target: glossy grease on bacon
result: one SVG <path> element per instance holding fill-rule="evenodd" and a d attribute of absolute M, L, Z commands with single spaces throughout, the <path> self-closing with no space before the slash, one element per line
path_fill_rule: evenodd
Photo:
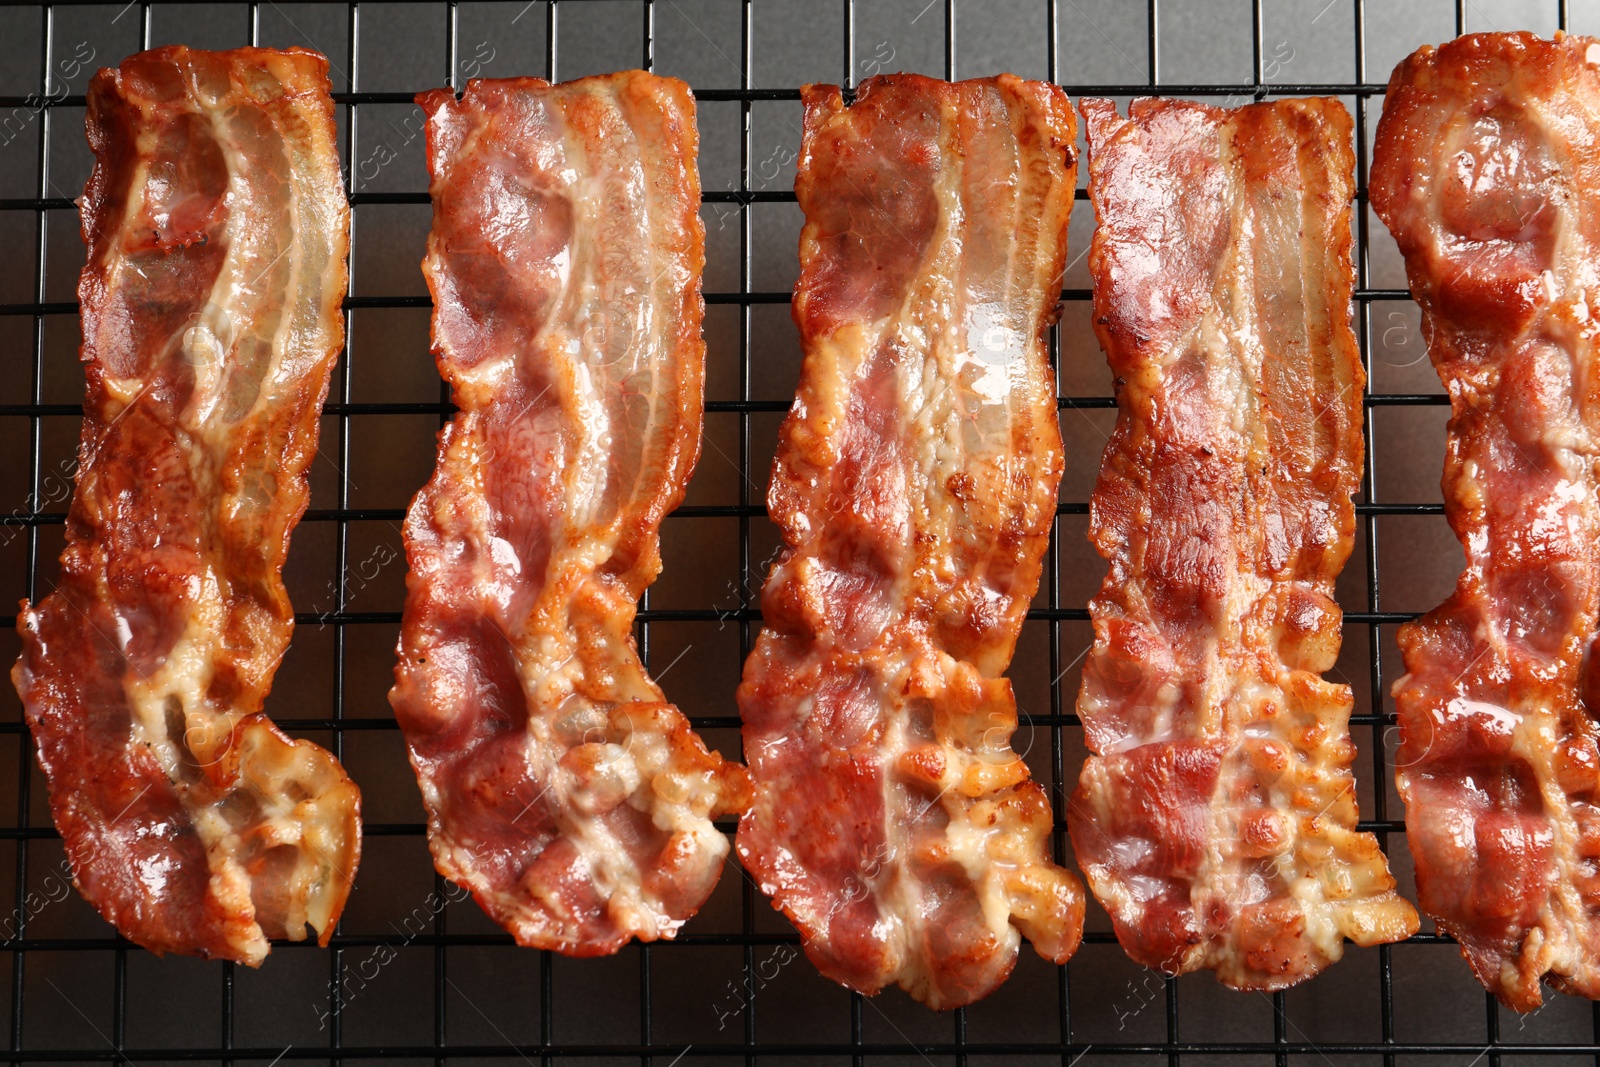
<path fill-rule="evenodd" d="M 1541 1004 L 1540 980 L 1584 997 L 1600 996 L 1600 758 L 1594 714 L 1600 710 L 1600 658 L 1594 654 L 1600 598 L 1600 505 L 1596 497 L 1600 434 L 1600 366 L 1594 305 L 1600 288 L 1600 40 L 1510 33 L 1472 35 L 1412 54 L 1392 74 L 1375 145 L 1370 199 L 1404 254 L 1412 293 L 1421 305 L 1430 357 L 1450 396 L 1452 412 L 1442 489 L 1448 518 L 1466 550 L 1466 565 L 1449 600 L 1398 633 L 1407 673 L 1393 687 L 1402 738 L 1396 762 L 1422 911 L 1456 939 L 1479 980 L 1506 1005 L 1525 1012 Z"/>
<path fill-rule="evenodd" d="M 429 810 L 429 842 L 440 873 L 471 889 L 484 909 L 523 944 L 582 956 L 614 952 L 631 939 L 670 938 L 710 895 L 729 845 L 710 820 L 749 802 L 744 769 L 709 752 L 643 669 L 631 634 L 637 600 L 660 570 L 659 525 L 683 494 L 699 452 L 704 368 L 700 282 L 703 260 L 694 104 L 684 83 L 634 71 L 552 86 L 538 79 L 472 80 L 460 101 L 448 89 L 424 93 L 434 217 L 424 268 L 434 300 L 433 345 L 460 412 L 440 434 L 436 472 L 411 506 L 405 530 L 410 573 L 392 702 Z"/>
<path fill-rule="evenodd" d="M 1080 939 L 1084 902 L 1080 883 L 1050 861 L 1052 806 L 1010 745 L 1018 713 L 1005 670 L 1040 574 L 1062 465 L 1054 386 L 1043 339 L 1057 307 L 1074 185 L 1074 118 L 1065 96 L 1053 86 L 1007 76 L 952 84 L 909 74 L 867 79 L 848 109 L 833 86 L 805 88 L 805 129 L 795 189 L 806 217 L 793 310 L 805 353 L 798 395 L 781 431 L 768 509 L 787 543 L 763 591 L 764 628 L 746 666 L 739 699 L 756 800 L 740 825 L 738 845 L 747 869 L 801 931 L 807 953 L 825 975 L 868 994 L 896 982 L 933 1008 L 959 1007 L 991 992 L 1014 966 L 1021 931 L 1045 958 L 1064 963 Z"/>
<path fill-rule="evenodd" d="M 1349 320 L 1352 289 L 1350 207 L 1354 184 L 1350 116 L 1337 100 L 1309 98 L 1223 110 L 1181 101 L 1136 100 L 1124 120 L 1110 100 L 1083 101 L 1090 146 L 1090 192 L 1099 222 L 1090 252 L 1096 331 L 1116 379 L 1119 414 L 1092 500 L 1090 536 L 1111 569 L 1091 608 L 1096 642 L 1086 661 L 1078 706 L 1091 750 L 1067 816 L 1080 863 L 1130 957 L 1173 974 L 1209 967 L 1229 986 L 1273 991 L 1303 980 L 1340 958 L 1346 936 L 1363 946 L 1402 939 L 1417 929 L 1416 912 L 1399 896 L 1373 834 L 1356 832 L 1350 688 L 1321 678 L 1338 656 L 1341 617 L 1333 585 L 1351 550 L 1362 455 L 1363 374 Z"/>
<path fill-rule="evenodd" d="M 331 753 L 307 741 L 290 741 L 260 712 L 275 670 L 289 643 L 294 617 L 280 576 L 290 533 L 305 509 L 321 406 L 342 340 L 349 211 L 341 188 L 326 60 L 311 51 L 247 49 L 214 54 L 175 46 L 142 53 L 96 75 L 87 93 L 87 131 L 96 162 L 81 204 L 87 258 L 79 286 L 87 386 L 76 484 L 57 589 L 18 618 L 25 651 L 13 672 L 49 783 L 51 807 L 81 891 L 124 936 L 158 953 L 173 951 L 258 965 L 272 937 L 304 938 L 308 923 L 326 944 L 347 896 L 359 854 L 359 794 Z"/>

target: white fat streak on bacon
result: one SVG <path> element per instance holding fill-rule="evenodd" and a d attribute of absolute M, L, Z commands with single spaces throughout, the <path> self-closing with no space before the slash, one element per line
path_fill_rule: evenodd
<path fill-rule="evenodd" d="M 738 847 L 749 871 L 802 932 L 807 953 L 827 976 L 866 993 L 897 983 L 934 1008 L 956 1007 L 987 995 L 1013 967 L 1021 932 L 1048 958 L 1063 962 L 1077 946 L 1082 920 L 1082 888 L 1049 859 L 1050 805 L 1009 743 L 1018 715 L 1004 671 L 1038 578 L 1062 463 L 1053 382 L 1042 339 L 1058 297 L 1074 178 L 1072 114 L 1059 90 L 1008 76 L 952 85 L 912 75 L 868 79 L 848 109 L 834 87 L 809 86 L 797 189 L 806 218 L 795 307 L 805 353 L 798 398 L 781 434 L 768 508 L 788 544 L 763 592 L 764 629 L 747 664 L 739 697 L 756 799 L 741 825 Z"/>
<path fill-rule="evenodd" d="M 85 211 L 99 210 L 108 184 L 125 193 L 122 216 L 101 241 L 101 220 L 85 216 L 94 261 L 85 270 L 86 351 L 94 358 L 73 529 L 110 523 L 187 525 L 200 546 L 193 573 L 172 575 L 172 601 L 155 607 L 182 620 L 169 645 L 144 658 L 132 650 L 144 603 L 127 603 L 111 575 L 134 561 L 114 558 L 110 534 L 68 550 L 94 559 L 84 590 L 68 567 L 67 588 L 24 616 L 22 629 L 33 642 L 15 676 L 44 739 L 41 756 L 56 767 L 50 730 L 75 728 L 50 714 L 54 685 L 38 676 L 66 669 L 65 655 L 88 655 L 94 671 L 106 660 L 64 642 L 45 648 L 50 613 L 73 612 L 125 657 L 119 668 L 132 750 L 144 750 L 160 770 L 120 812 L 99 811 L 87 842 L 77 841 L 76 818 L 90 819 L 88 799 L 66 794 L 52 775 L 52 803 L 75 817 L 63 827 L 80 884 L 127 936 L 158 951 L 195 952 L 257 965 L 268 951 L 267 936 L 304 937 L 307 924 L 329 937 L 347 895 L 359 852 L 358 793 L 330 753 L 308 742 L 290 742 L 258 712 L 292 626 L 278 573 L 283 541 L 306 504 L 304 469 L 314 451 L 316 417 L 343 334 L 338 307 L 345 285 L 348 212 L 340 187 L 324 62 L 311 54 L 247 50 L 215 56 L 179 48 L 133 57 L 118 77 L 97 79 L 98 112 L 109 123 L 128 122 L 139 155 L 123 174 L 103 155 Z M 153 153 L 174 122 L 192 120 L 219 152 L 225 174 L 221 226 L 201 238 L 223 246 L 222 263 L 203 304 L 165 335 L 146 335 L 144 351 L 128 347 L 134 332 L 117 315 L 158 285 L 168 265 L 148 258 L 142 229 L 161 209 L 149 195 L 180 203 L 204 192 L 172 187 L 171 158 L 156 175 Z M 125 454 L 112 429 L 136 407 L 166 423 L 168 453 L 159 458 L 178 467 L 195 497 L 194 513 L 170 514 L 102 487 L 101 478 L 150 458 Z M 195 834 L 210 869 L 200 915 L 185 913 L 195 903 L 167 899 L 175 874 L 138 839 Z M 171 794 L 183 822 L 142 828 L 140 802 L 153 791 Z M 264 591 L 234 565 L 240 545 L 273 559 Z M 247 687 L 229 703 L 213 694 L 221 668 L 244 675 Z M 141 759 L 89 753 L 138 786 Z M 164 78 L 177 97 L 142 97 L 143 78 Z M 108 866 L 126 867 L 137 888 L 122 885 Z M 149 913 L 178 930 L 157 932 L 142 920 Z"/>
<path fill-rule="evenodd" d="M 413 506 L 405 531 L 411 574 L 393 700 L 430 814 L 430 844 L 440 871 L 473 891 L 484 908 L 524 944 L 584 955 L 614 951 L 629 940 L 671 937 L 713 888 L 729 846 L 711 818 L 744 807 L 743 770 L 708 752 L 644 670 L 630 633 L 638 596 L 659 571 L 658 523 L 681 497 L 698 453 L 704 357 L 699 286 L 702 257 L 693 105 L 684 84 L 637 71 L 552 86 L 533 78 L 471 83 L 462 101 L 441 90 L 418 98 L 428 113 L 435 220 L 424 269 L 436 298 L 434 345 L 461 412 L 441 435 L 438 469 Z"/>
<path fill-rule="evenodd" d="M 1353 185 L 1349 116 L 1335 100 L 1285 101 L 1232 112 L 1181 102 L 1136 101 L 1127 120 L 1107 100 L 1082 103 L 1089 129 L 1091 196 L 1100 222 L 1091 251 L 1097 331 L 1117 377 L 1119 415 L 1092 504 L 1091 537 L 1112 568 L 1091 608 L 1096 634 L 1078 705 L 1092 750 L 1068 816 L 1084 872 L 1130 956 L 1174 974 L 1207 967 L 1236 988 L 1278 989 L 1308 977 L 1341 957 L 1345 936 L 1363 944 L 1398 940 L 1416 929 L 1415 912 L 1399 897 L 1372 834 L 1356 833 L 1349 688 L 1322 680 L 1338 652 L 1339 616 L 1332 585 L 1350 550 L 1361 450 L 1362 372 L 1348 318 L 1351 288 L 1349 202 Z"/>
<path fill-rule="evenodd" d="M 1412 290 L 1422 308 L 1430 356 L 1452 400 L 1444 485 L 1446 512 L 1467 553 L 1453 597 L 1399 634 L 1407 672 L 1394 688 L 1402 735 L 1396 766 L 1423 911 L 1456 939 L 1481 982 L 1510 1007 L 1527 1011 L 1541 1004 L 1540 980 L 1590 999 L 1600 995 L 1600 762 L 1595 721 L 1600 675 L 1594 645 L 1600 602 L 1600 372 L 1594 304 L 1600 283 L 1600 40 L 1514 33 L 1473 35 L 1413 54 L 1393 72 L 1375 146 L 1371 201 L 1404 253 Z"/>

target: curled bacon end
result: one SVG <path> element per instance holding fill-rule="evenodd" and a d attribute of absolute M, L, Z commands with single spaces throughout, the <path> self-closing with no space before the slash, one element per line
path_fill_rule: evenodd
<path fill-rule="evenodd" d="M 87 94 L 87 131 L 96 160 L 81 206 L 88 256 L 79 287 L 87 384 L 76 484 L 57 589 L 18 618 L 24 651 L 13 672 L 49 783 L 51 807 L 81 892 L 126 937 L 148 948 L 260 964 L 271 937 L 304 938 L 309 924 L 326 944 L 344 904 L 360 853 L 359 793 L 329 751 L 286 737 L 260 712 L 294 619 L 281 577 L 289 536 L 306 506 L 321 406 L 341 343 L 349 214 L 341 185 L 326 60 L 307 50 L 244 49 L 216 54 L 172 46 L 142 53 L 96 75 Z"/>
<path fill-rule="evenodd" d="M 1429 353 L 1453 405 L 1443 485 L 1447 517 L 1466 550 L 1466 566 L 1450 599 L 1398 633 L 1407 672 L 1393 687 L 1402 738 L 1396 764 L 1422 909 L 1457 940 L 1479 980 L 1507 1006 L 1524 1011 L 1540 1006 L 1540 978 L 1569 993 L 1600 997 L 1600 782 L 1594 649 L 1600 605 L 1600 383 L 1595 306 L 1600 270 L 1600 40 L 1568 35 L 1549 42 L 1527 33 L 1484 33 L 1420 50 L 1398 65 L 1390 80 L 1373 156 L 1371 201 L 1405 256 L 1412 293 L 1422 308 Z"/>

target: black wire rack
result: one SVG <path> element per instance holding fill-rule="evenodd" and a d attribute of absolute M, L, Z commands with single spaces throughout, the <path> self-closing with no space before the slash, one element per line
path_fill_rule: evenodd
<path fill-rule="evenodd" d="M 354 369 L 366 312 L 426 314 L 427 295 L 366 293 L 356 274 L 344 308 L 351 345 L 340 362 L 324 417 L 323 470 L 295 544 L 333 559 L 325 600 L 299 581 L 296 645 L 318 644 L 312 672 L 291 653 L 282 675 L 315 674 L 325 715 L 276 699 L 267 707 L 287 730 L 331 746 L 368 792 L 367 853 L 350 909 L 328 949 L 282 942 L 262 971 L 154 957 L 120 939 L 68 890 L 21 710 L 8 690 L 0 707 L 0 739 L 16 769 L 15 797 L 0 808 L 0 847 L 14 854 L 14 878 L 0 929 L 0 992 L 9 997 L 8 1062 L 340 1062 L 362 1060 L 550 1062 L 889 1062 L 1153 1062 L 1502 1063 L 1523 1055 L 1600 1064 L 1600 1008 L 1557 995 L 1533 1021 L 1504 1013 L 1472 981 L 1447 938 L 1425 931 L 1401 945 L 1351 951 L 1345 962 L 1297 990 L 1268 997 L 1225 992 L 1206 974 L 1174 980 L 1132 967 L 1097 914 L 1077 959 L 1057 969 L 1025 955 L 1011 981 L 980 1006 L 934 1016 L 893 991 L 870 1001 L 812 975 L 791 930 L 731 863 L 714 900 L 673 942 L 631 947 L 610 961 L 571 961 L 515 947 L 427 865 L 420 817 L 385 819 L 362 767 L 414 790 L 383 696 L 398 610 L 364 610 L 372 554 L 356 559 L 373 523 L 393 529 L 420 477 L 377 502 L 349 474 L 366 449 L 383 448 L 359 428 L 375 419 L 386 441 L 414 429 L 429 459 L 427 431 L 452 412 L 445 390 L 424 399 L 364 399 Z M 1252 73 L 1237 84 L 1176 84 L 1162 77 L 1162 25 L 1184 1 L 1124 3 L 1116 14 L 1143 21 L 1143 78 L 1099 85 L 1064 81 L 1059 37 L 1065 17 L 1099 31 L 1079 0 L 1016 0 L 1011 7 L 1044 35 L 1048 76 L 1073 96 L 1178 96 L 1233 103 L 1278 96 L 1339 95 L 1354 108 L 1358 173 L 1356 326 L 1369 381 L 1358 547 L 1343 580 L 1347 677 L 1356 688 L 1362 812 L 1407 881 L 1403 826 L 1391 787 L 1393 718 L 1380 697 L 1394 676 L 1393 627 L 1414 616 L 1381 601 L 1378 541 L 1390 516 L 1420 516 L 1443 528 L 1441 503 L 1382 503 L 1374 423 L 1385 408 L 1433 414 L 1428 431 L 1442 437 L 1443 394 L 1414 378 L 1415 391 L 1387 391 L 1373 360 L 1411 309 L 1405 288 L 1375 288 L 1365 181 L 1368 149 L 1388 70 L 1368 69 L 1369 3 L 1333 0 L 1311 19 L 1348 19 L 1354 80 L 1296 84 L 1280 80 L 1264 33 L 1272 4 L 1247 0 Z M 82 410 L 48 385 L 76 352 L 75 274 L 55 262 L 76 238 L 75 205 L 56 182 L 58 153 L 85 103 L 58 25 L 72 4 L 32 5 L 42 46 L 36 91 L 0 96 L 0 139 L 37 138 L 30 193 L 0 198 L 0 222 L 12 236 L 31 220 L 31 291 L 0 303 L 0 468 L 0 569 L 31 599 L 49 590 L 67 502 L 70 452 Z M 737 109 L 737 179 L 724 189 L 707 180 L 706 212 L 717 228 L 705 299 L 722 324 L 710 342 L 731 367 L 723 397 L 707 401 L 738 483 L 678 508 L 663 533 L 669 543 L 688 518 L 724 523 L 738 560 L 726 588 L 679 595 L 688 606 L 643 603 L 637 635 L 648 664 L 665 675 L 672 626 L 727 629 L 741 663 L 758 625 L 764 547 L 773 543 L 762 504 L 772 431 L 788 402 L 757 387 L 770 344 L 754 317 L 790 299 L 786 288 L 756 288 L 756 214 L 767 205 L 795 214 L 793 193 L 773 187 L 755 135 L 761 106 L 797 106 L 798 87 L 756 87 L 757 24 L 777 3 L 725 0 L 738 55 L 705 38 L 739 77 L 736 87 L 695 88 L 702 107 Z M 1030 762 L 1061 810 L 1083 750 L 1065 631 L 1087 632 L 1086 600 L 1101 572 L 1081 576 L 1086 492 L 1100 451 L 1069 448 L 1070 476 L 1017 666 L 1027 657 L 1049 677 L 1024 703 Z M 426 191 L 367 189 L 358 160 L 368 116 L 436 83 L 390 92 L 363 89 L 363 21 L 424 14 L 439 25 L 438 80 L 459 88 L 476 68 L 461 46 L 459 4 L 387 5 L 340 4 L 346 49 L 332 55 L 356 248 L 372 239 L 363 208 L 427 207 Z M 677 0 L 537 0 L 509 7 L 517 32 L 542 26 L 543 69 L 483 71 L 563 77 L 563 26 L 601 11 L 610 36 L 636 33 L 632 64 L 655 67 L 658 13 L 689 19 Z M 1062 425 L 1105 432 L 1115 400 L 1063 365 Z M 943 18 L 943 76 L 959 77 L 958 29 L 988 15 L 978 0 L 916 0 L 913 20 Z M 1098 359 L 1084 313 L 1087 287 L 1067 287 L 1051 358 Z M 828 0 L 841 34 L 839 79 L 849 87 L 870 69 L 857 42 L 858 0 Z M 692 722 L 729 753 L 738 745 L 731 680 Z M 107 19 L 138 19 L 138 46 L 150 46 L 156 9 L 184 21 L 177 4 L 109 5 Z M 237 44 L 258 43 L 275 3 L 236 4 Z M 1470 0 L 1454 3 L 1454 33 L 1479 26 Z M 1574 14 L 1562 0 L 1536 16 L 1564 30 Z M 1057 820 L 1056 858 L 1071 863 L 1064 824 Z M 424 339 L 404 358 L 431 369 Z M 387 746 L 375 757 L 355 750 L 375 738 Z M 1087 229 L 1074 223 L 1075 254 L 1086 248 Z M 4 638 L 0 658 L 10 664 L 17 641 Z M 7 64 L 33 64 L 2 44 Z M 28 243 L 12 247 L 13 273 Z"/>

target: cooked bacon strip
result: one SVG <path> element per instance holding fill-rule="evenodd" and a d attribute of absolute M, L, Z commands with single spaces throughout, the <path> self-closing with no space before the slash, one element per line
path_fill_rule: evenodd
<path fill-rule="evenodd" d="M 280 576 L 290 533 L 306 507 L 321 406 L 341 343 L 349 212 L 341 188 L 326 60 L 311 51 L 250 49 L 213 53 L 170 47 L 142 53 L 96 75 L 87 94 L 87 133 L 97 160 L 80 206 L 88 252 L 79 287 L 87 384 L 77 478 L 57 589 L 18 618 L 25 649 L 13 672 L 49 783 L 51 807 L 82 893 L 124 936 L 158 953 L 173 951 L 258 965 L 272 937 L 303 938 L 309 923 L 326 944 L 347 896 L 359 853 L 359 794 L 331 753 L 307 741 L 290 741 L 260 712 L 275 670 L 289 643 L 294 617 Z"/>
<path fill-rule="evenodd" d="M 1014 965 L 1021 930 L 1045 958 L 1064 963 L 1079 943 L 1083 913 L 1082 886 L 1050 861 L 1051 805 L 1009 743 L 1018 718 L 1006 668 L 1040 574 L 1062 464 L 1053 379 L 1042 337 L 1056 313 L 1075 178 L 1074 119 L 1065 95 L 1051 85 L 1007 76 L 951 84 L 909 74 L 867 79 L 850 108 L 831 85 L 804 88 L 805 126 L 796 187 L 806 217 L 793 310 L 806 352 L 798 395 L 781 433 L 768 505 L 788 544 L 764 588 L 764 629 L 746 666 L 739 699 L 756 799 L 738 831 L 740 855 L 763 889 L 801 930 L 807 953 L 825 975 L 865 993 L 895 982 L 936 1009 L 965 1005 L 993 991 Z"/>
<path fill-rule="evenodd" d="M 1507 1006 L 1526 1011 L 1541 1004 L 1541 975 L 1558 989 L 1594 998 L 1600 994 L 1600 763 L 1594 714 L 1600 711 L 1600 656 L 1594 655 L 1600 599 L 1600 374 L 1594 305 L 1600 280 L 1600 41 L 1577 36 L 1548 41 L 1519 33 L 1475 35 L 1417 51 L 1392 75 L 1374 150 L 1371 201 L 1404 253 L 1412 291 L 1422 308 L 1431 357 L 1452 401 L 1443 489 L 1447 515 L 1467 554 L 1456 591 L 1442 606 L 1398 632 L 1407 672 L 1394 688 L 1402 739 L 1396 763 L 1422 910 L 1456 939 L 1480 981 Z"/>
<path fill-rule="evenodd" d="M 703 261 L 694 105 L 686 84 L 634 71 L 552 86 L 536 79 L 473 81 L 459 102 L 448 89 L 423 93 L 434 216 L 424 268 L 435 302 L 433 345 L 461 413 L 440 433 L 437 472 L 412 505 L 405 532 L 410 571 L 393 702 L 429 811 L 430 842 L 439 872 L 471 889 L 484 909 L 523 944 L 582 956 L 614 952 L 630 939 L 670 938 L 712 891 L 730 846 L 710 820 L 749 803 L 744 769 L 708 751 L 645 671 L 631 637 L 636 601 L 660 571 L 659 522 L 680 501 L 699 453 L 704 365 L 700 284 Z"/>
<path fill-rule="evenodd" d="M 1323 680 L 1339 649 L 1341 615 L 1333 585 L 1351 550 L 1362 449 L 1363 371 L 1348 320 L 1352 291 L 1350 208 L 1353 186 L 1350 117 L 1338 100 L 1308 98 L 1223 110 L 1181 101 L 1135 100 L 1126 121 L 1106 99 L 1082 102 L 1090 144 L 1090 192 L 1099 223 L 1090 251 L 1096 331 L 1115 375 L 1120 413 L 1092 501 L 1091 538 L 1111 569 L 1091 608 L 1096 640 L 1085 666 L 1079 706 L 1091 750 L 1067 816 L 1077 854 L 1125 949 L 1137 962 L 1176 974 L 1207 967 L 1236 989 L 1277 990 L 1309 977 L 1341 957 L 1345 936 L 1364 946 L 1403 939 L 1418 926 L 1414 909 L 1399 897 L 1373 834 L 1356 832 L 1350 688 Z"/>

